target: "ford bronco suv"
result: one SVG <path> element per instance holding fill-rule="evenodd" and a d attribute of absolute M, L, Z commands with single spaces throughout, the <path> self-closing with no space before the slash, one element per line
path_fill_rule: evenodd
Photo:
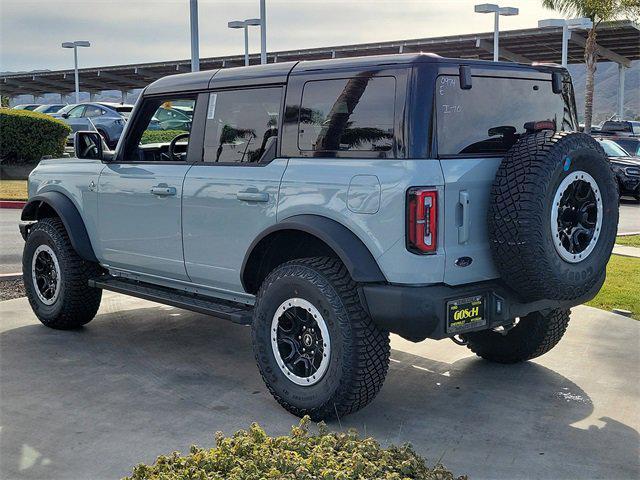
<path fill-rule="evenodd" d="M 22 213 L 24 279 L 31 307 L 44 325 L 59 329 L 77 328 L 93 320 L 105 289 L 251 325 L 256 362 L 271 394 L 288 411 L 317 419 L 348 414 L 370 403 L 380 389 L 388 370 L 390 331 L 412 341 L 452 338 L 491 362 L 514 363 L 538 357 L 555 346 L 567 328 L 570 308 L 592 298 L 602 286 L 618 223 L 618 192 L 607 158 L 597 140 L 578 132 L 571 77 L 560 67 L 443 58 L 430 54 L 408 54 L 272 64 L 175 75 L 153 82 L 142 92 L 115 150 L 109 152 L 97 132 L 76 133 L 76 158 L 42 160 L 29 177 L 29 201 Z M 186 111 L 192 121 L 158 135 L 153 123 L 159 108 Z"/>

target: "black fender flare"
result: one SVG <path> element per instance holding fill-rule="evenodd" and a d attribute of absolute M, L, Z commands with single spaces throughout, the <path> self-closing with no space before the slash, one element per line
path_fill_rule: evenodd
<path fill-rule="evenodd" d="M 52 191 L 37 195 L 30 199 L 23 209 L 21 215 L 21 220 L 26 221 L 38 220 L 38 213 L 42 206 L 46 205 L 52 209 L 62 221 L 73 247 L 80 257 L 87 261 L 98 262 L 95 254 L 83 220 L 78 210 L 72 201 L 65 195 L 59 192 Z"/>
<path fill-rule="evenodd" d="M 375 259 L 365 244 L 350 230 L 340 223 L 330 218 L 317 215 L 303 214 L 289 217 L 263 230 L 253 241 L 247 250 L 242 265 L 240 274 L 243 285 L 246 289 L 244 277 L 245 271 L 255 247 L 264 239 L 275 232 L 287 230 L 301 231 L 313 235 L 326 244 L 334 251 L 346 267 L 354 281 L 363 283 L 386 282 L 386 279 Z"/>

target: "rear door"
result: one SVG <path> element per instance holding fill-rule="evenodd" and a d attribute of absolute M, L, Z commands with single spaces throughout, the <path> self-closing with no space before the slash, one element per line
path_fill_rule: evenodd
<path fill-rule="evenodd" d="M 193 282 L 226 291 L 241 292 L 240 271 L 245 253 L 258 234 L 275 222 L 280 182 L 288 160 L 274 157 L 284 90 L 280 85 L 229 90 L 221 90 L 210 94 L 204 138 L 204 161 L 194 165 L 185 178 L 183 200 L 184 255 L 187 273 Z"/>
<path fill-rule="evenodd" d="M 440 75 L 435 90 L 437 152 L 441 162 L 445 184 L 445 283 L 454 285 L 492 279 L 498 276 L 490 251 L 487 218 L 491 188 L 498 168 L 504 155 L 525 131 L 524 125 L 528 122 L 551 120 L 555 122 L 557 130 L 572 130 L 574 126 L 569 82 L 562 94 L 553 94 L 551 75 L 540 75 L 539 79 L 484 76 L 472 76 L 472 89 L 460 89 L 458 75 Z"/>

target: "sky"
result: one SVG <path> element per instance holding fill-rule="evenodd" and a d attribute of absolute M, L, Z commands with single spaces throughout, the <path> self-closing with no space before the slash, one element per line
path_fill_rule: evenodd
<path fill-rule="evenodd" d="M 91 47 L 78 50 L 80 67 L 88 67 L 183 59 L 190 58 L 189 15 L 189 0 L 0 0 L 0 72 L 73 68 L 72 51 L 59 46 L 63 41 L 86 40 L 91 41 Z M 493 15 L 473 13 L 473 6 L 481 0 L 267 0 L 267 50 L 271 51 L 484 32 L 493 30 Z M 211 57 L 244 53 L 242 30 L 229 30 L 226 22 L 259 16 L 259 0 L 199 0 L 200 57 Z M 501 30 L 537 27 L 538 19 L 558 17 L 557 13 L 543 9 L 540 0 L 509 0 L 500 2 L 501 6 L 519 7 L 520 15 L 513 17 L 501 17 Z M 250 29 L 250 47 L 252 52 L 259 52 L 259 28 Z"/>

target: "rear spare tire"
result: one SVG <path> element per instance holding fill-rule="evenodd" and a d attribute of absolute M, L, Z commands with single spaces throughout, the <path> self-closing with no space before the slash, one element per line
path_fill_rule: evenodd
<path fill-rule="evenodd" d="M 599 143 L 587 134 L 543 131 L 524 135 L 505 156 L 498 170 L 492 187 L 488 218 L 490 243 L 495 263 L 504 281 L 528 300 L 542 299 L 573 300 L 591 293 L 603 279 L 605 268 L 614 245 L 618 221 L 618 189 L 606 155 Z"/>

